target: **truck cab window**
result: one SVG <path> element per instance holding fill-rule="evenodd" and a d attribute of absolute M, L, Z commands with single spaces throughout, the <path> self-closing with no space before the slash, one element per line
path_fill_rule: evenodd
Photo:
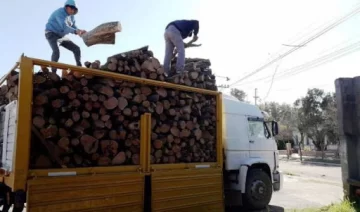
<path fill-rule="evenodd" d="M 265 128 L 264 123 L 263 121 L 255 121 L 249 120 L 249 135 L 252 137 L 263 138 L 267 138 L 266 133 L 267 135 L 267 132 Z"/>

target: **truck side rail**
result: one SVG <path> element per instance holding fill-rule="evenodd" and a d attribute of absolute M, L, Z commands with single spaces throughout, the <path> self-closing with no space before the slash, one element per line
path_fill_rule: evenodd
<path fill-rule="evenodd" d="M 0 85 L 2 85 L 5 81 L 6 79 L 12 71 L 18 69 L 20 64 L 20 61 L 24 55 L 24 52 L 20 57 L 19 61 L 15 63 L 15 65 L 4 75 L 3 76 L 0 80 Z"/>
<path fill-rule="evenodd" d="M 3 86 L 6 81 L 10 75 L 11 73 L 12 72 L 19 69 L 20 67 L 20 62 L 23 56 L 24 56 L 24 52 L 20 57 L 19 59 L 7 73 L 3 75 L 0 79 L 0 86 Z M 0 167 L 0 176 L 9 176 L 10 173 L 3 167 Z M 6 105 L 3 105 L 0 107 L 5 108 Z M 6 161 L 2 161 L 2 165 L 4 162 Z M 2 150 L 0 150 L 0 151 L 4 151 Z"/>

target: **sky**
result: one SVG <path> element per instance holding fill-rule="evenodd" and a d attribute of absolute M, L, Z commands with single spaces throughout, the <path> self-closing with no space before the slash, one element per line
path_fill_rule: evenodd
<path fill-rule="evenodd" d="M 352 46 L 351 54 L 342 55 L 337 61 L 325 56 L 325 63 L 310 69 L 306 63 L 360 41 L 360 13 L 349 19 L 288 56 L 250 77 L 235 84 L 233 84 L 293 47 L 283 45 L 297 45 L 319 32 L 360 5 L 360 0 L 249 0 L 191 0 L 108 0 L 104 1 L 86 0 L 76 0 L 79 10 L 76 16 L 76 23 L 79 28 L 90 30 L 102 23 L 112 21 L 121 21 L 122 31 L 116 34 L 116 45 L 98 45 L 87 48 L 81 38 L 74 35 L 67 35 L 82 49 L 82 61 L 93 61 L 98 59 L 104 62 L 108 56 L 147 45 L 153 51 L 156 58 L 163 62 L 165 47 L 163 35 L 165 26 L 171 21 L 179 19 L 196 19 L 200 21 L 199 42 L 202 47 L 186 49 L 186 56 L 210 59 L 219 85 L 234 85 L 221 91 L 228 94 L 231 88 L 243 89 L 248 95 L 247 100 L 253 103 L 255 88 L 260 102 L 274 101 L 292 104 L 298 98 L 306 94 L 307 89 L 317 87 L 329 92 L 335 92 L 334 81 L 341 77 L 354 77 L 360 75 L 359 44 Z M 2 67 L 0 74 L 5 74 L 15 63 L 23 52 L 28 57 L 50 60 L 51 50 L 44 35 L 45 25 L 51 13 L 58 8 L 64 6 L 64 0 L 35 0 L 31 1 L 19 0 L 5 0 L 2 4 L 0 42 L 1 55 L 0 60 Z M 72 53 L 61 47 L 61 54 L 59 62 L 75 64 Z M 226 81 L 224 77 L 229 77 L 231 81 Z"/>

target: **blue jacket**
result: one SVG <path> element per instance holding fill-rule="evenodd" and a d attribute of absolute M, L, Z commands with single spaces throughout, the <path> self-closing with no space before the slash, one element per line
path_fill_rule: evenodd
<path fill-rule="evenodd" d="M 183 39 L 188 38 L 186 37 L 191 37 L 194 32 L 194 35 L 197 35 L 199 31 L 199 21 L 195 20 L 176 20 L 178 21 L 174 21 L 168 24 L 166 28 L 171 25 L 175 26 L 181 33 Z"/>
<path fill-rule="evenodd" d="M 75 20 L 74 15 L 68 15 L 65 8 L 67 5 L 75 7 L 77 9 L 76 5 L 75 0 L 67 0 L 64 7 L 62 7 L 54 11 L 49 18 L 45 28 L 46 31 L 55 32 L 58 36 L 62 37 L 66 35 L 67 34 L 71 33 L 75 34 L 77 29 L 78 29 L 76 25 L 75 24 Z"/>

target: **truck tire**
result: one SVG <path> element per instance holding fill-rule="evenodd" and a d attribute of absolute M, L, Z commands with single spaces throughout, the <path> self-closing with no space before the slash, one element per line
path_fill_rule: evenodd
<path fill-rule="evenodd" d="M 14 201 L 13 209 L 12 212 L 22 212 L 24 208 L 24 204 L 26 201 L 26 192 L 22 190 L 18 190 L 12 194 L 15 196 L 13 197 Z"/>
<path fill-rule="evenodd" d="M 267 207 L 271 199 L 272 195 L 272 186 L 271 179 L 268 174 L 263 171 L 260 169 L 250 169 L 247 175 L 246 184 L 246 190 L 244 194 L 243 195 L 243 200 L 244 206 L 248 208 L 249 209 L 253 209 L 258 210 L 263 209 Z"/>
<path fill-rule="evenodd" d="M 13 211 L 11 212 L 23 212 L 24 208 L 24 204 L 20 205 L 18 205 L 13 207 Z"/>

